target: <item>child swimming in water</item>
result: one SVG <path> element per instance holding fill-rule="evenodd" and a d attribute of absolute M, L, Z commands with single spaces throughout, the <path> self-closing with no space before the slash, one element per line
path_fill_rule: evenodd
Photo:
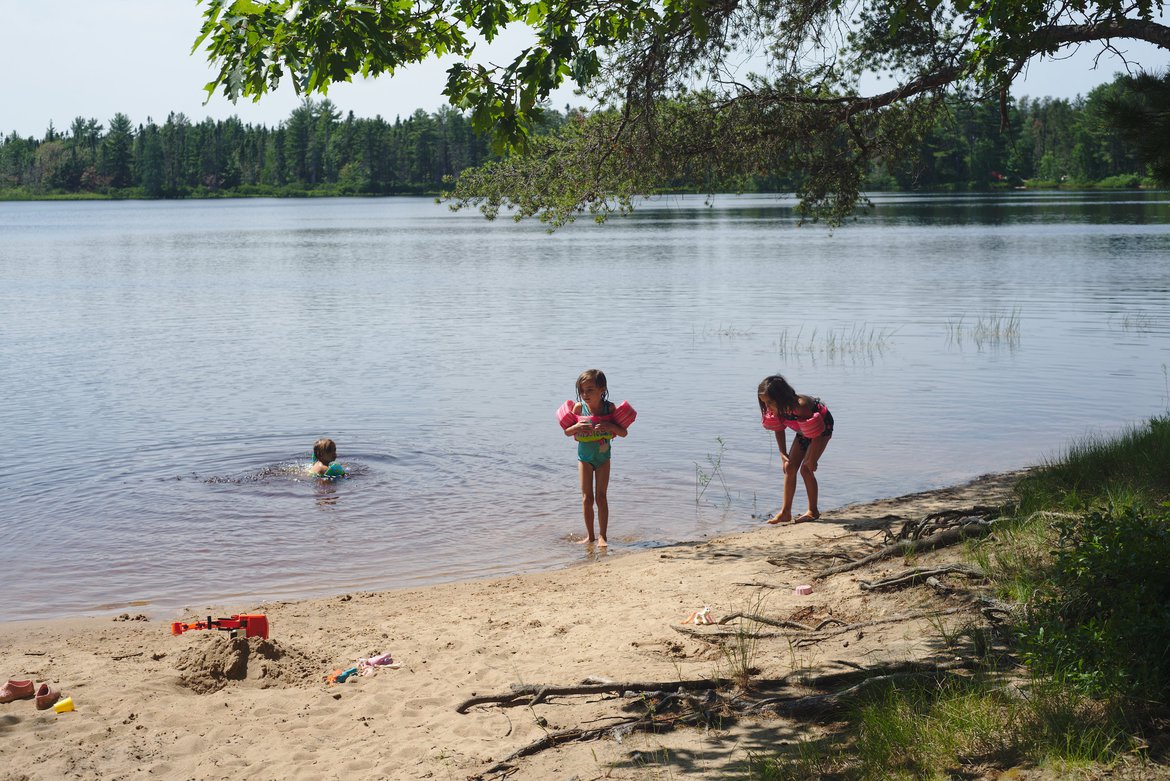
<path fill-rule="evenodd" d="M 314 444 L 313 453 L 315 461 L 308 470 L 311 474 L 321 477 L 338 477 L 345 475 L 344 466 L 336 461 L 337 451 L 335 442 L 328 438 L 321 438 Z"/>

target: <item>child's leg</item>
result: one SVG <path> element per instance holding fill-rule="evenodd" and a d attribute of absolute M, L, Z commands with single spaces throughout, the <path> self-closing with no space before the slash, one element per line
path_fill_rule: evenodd
<path fill-rule="evenodd" d="M 790 449 L 787 463 L 785 468 L 784 495 L 782 508 L 768 523 L 775 524 L 788 522 L 792 520 L 792 508 L 796 487 L 797 477 L 805 456 L 805 447 L 799 440 L 794 440 Z"/>
<path fill-rule="evenodd" d="M 593 509 L 594 501 L 594 467 L 587 462 L 579 461 L 579 481 L 582 494 L 583 515 L 587 535 L 585 542 L 591 542 L 595 541 L 594 528 L 594 513 Z"/>
<path fill-rule="evenodd" d="M 818 506 L 819 485 L 814 474 L 820 458 L 828 444 L 829 438 L 819 437 L 811 441 L 800 468 L 800 472 L 805 485 L 808 497 L 808 512 L 796 519 L 798 521 L 815 520 L 820 517 Z"/>
<path fill-rule="evenodd" d="M 594 469 L 595 479 L 595 492 L 597 511 L 599 538 L 599 544 L 602 548 L 607 546 L 608 509 L 607 492 L 611 462 L 607 460 L 602 464 Z"/>

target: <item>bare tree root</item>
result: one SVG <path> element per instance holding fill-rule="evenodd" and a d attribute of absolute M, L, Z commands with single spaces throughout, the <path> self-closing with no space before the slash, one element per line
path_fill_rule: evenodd
<path fill-rule="evenodd" d="M 915 540 L 948 528 L 963 524 L 973 517 L 985 517 L 999 513 L 1000 508 L 989 506 L 980 505 L 965 509 L 953 509 L 943 510 L 931 513 L 916 521 L 906 521 L 896 535 L 886 529 L 886 542 L 890 543 L 903 540 Z"/>
<path fill-rule="evenodd" d="M 863 668 L 851 663 L 852 670 L 825 674 L 803 681 L 802 686 L 821 691 L 846 684 L 845 690 L 809 695 L 759 697 L 760 692 L 775 691 L 790 685 L 789 678 L 753 680 L 747 688 L 735 688 L 729 679 L 673 681 L 665 683 L 630 682 L 572 686 L 522 686 L 505 695 L 471 698 L 456 708 L 462 714 L 472 705 L 493 703 L 506 707 L 522 696 L 562 694 L 573 695 L 597 693 L 638 692 L 644 696 L 631 700 L 626 707 L 643 709 L 642 714 L 612 717 L 619 721 L 598 728 L 574 728 L 551 732 L 518 749 L 480 773 L 469 778 L 484 781 L 490 776 L 501 779 L 518 771 L 513 761 L 569 742 L 593 740 L 608 737 L 619 739 L 633 732 L 667 731 L 679 726 L 700 726 L 726 723 L 729 718 L 766 713 L 800 719 L 830 716 L 875 688 L 919 680 L 940 681 L 959 672 L 987 667 L 975 660 L 954 659 L 937 663 L 908 661 Z M 865 623 L 888 623 L 893 619 Z M 698 697 L 692 692 L 706 692 Z"/>
<path fill-rule="evenodd" d="M 780 567 L 811 566 L 815 560 L 831 559 L 850 560 L 850 555 L 842 551 L 814 551 L 802 553 L 791 553 L 782 557 L 766 559 L 769 564 Z"/>
<path fill-rule="evenodd" d="M 957 574 L 974 579 L 985 579 L 986 575 L 981 569 L 965 565 L 955 564 L 936 568 L 917 568 L 909 572 L 877 581 L 859 581 L 859 587 L 864 591 L 879 591 L 900 589 L 926 582 L 928 584 L 938 576 L 946 574 Z"/>
<path fill-rule="evenodd" d="M 813 580 L 820 580 L 838 574 L 851 571 L 894 556 L 904 556 L 933 550 L 955 544 L 971 537 L 983 536 L 989 533 L 995 522 L 979 518 L 970 517 L 965 523 L 921 539 L 904 540 L 888 546 L 859 560 L 829 568 L 813 575 Z"/>
<path fill-rule="evenodd" d="M 894 673 L 870 677 L 840 692 L 792 698 L 772 698 L 756 702 L 751 709 L 752 714 L 766 710 L 791 718 L 811 718 L 828 716 L 853 703 L 872 689 L 888 685 L 920 680 L 938 681 L 956 674 L 944 669 Z"/>
<path fill-rule="evenodd" d="M 826 690 L 841 686 L 851 686 L 870 678 L 893 675 L 949 672 L 957 670 L 970 670 L 979 669 L 985 666 L 978 660 L 957 658 L 937 663 L 914 661 L 893 662 L 869 667 L 860 667 L 852 664 L 853 669 L 846 671 L 826 673 L 809 678 L 804 683 L 813 689 Z"/>
<path fill-rule="evenodd" d="M 768 639 L 778 637 L 783 637 L 793 642 L 795 646 L 811 645 L 850 632 L 874 626 L 953 614 L 970 610 L 970 606 L 966 605 L 946 609 L 926 611 L 849 624 L 836 619 L 827 619 L 814 628 L 797 629 L 796 633 L 750 632 L 752 639 Z M 711 631 L 702 631 L 697 628 L 688 626 L 672 626 L 674 630 L 689 637 L 711 643 L 720 643 L 725 639 L 743 636 L 742 630 L 718 629 Z M 746 619 L 779 626 L 783 624 L 800 627 L 797 623 L 768 619 L 750 614 L 736 614 L 723 619 L 728 620 L 735 617 L 742 617 Z M 822 628 L 834 623 L 841 624 L 837 629 L 829 630 Z"/>
<path fill-rule="evenodd" d="M 484 780 L 487 776 L 496 775 L 502 778 L 516 771 L 516 767 L 511 764 L 513 760 L 532 755 L 564 743 L 597 739 L 615 731 L 634 730 L 643 722 L 648 721 L 646 716 L 625 718 L 619 723 L 600 728 L 584 729 L 570 729 L 547 734 L 540 739 L 520 748 L 479 774 L 468 778 Z"/>
<path fill-rule="evenodd" d="M 791 620 L 775 619 L 764 616 L 739 612 L 735 612 L 719 619 L 718 624 L 723 625 L 739 618 L 766 625 L 809 632 L 819 631 L 827 626 L 835 623 L 842 625 L 846 623 L 838 619 L 830 618 L 824 620 L 815 627 L 811 627 Z"/>
<path fill-rule="evenodd" d="M 875 626 L 947 615 L 968 611 L 969 606 L 961 606 L 939 610 L 926 611 L 855 623 L 846 625 L 833 630 L 810 633 L 804 636 L 793 637 L 793 643 L 796 647 L 810 645 L 861 629 Z"/>
<path fill-rule="evenodd" d="M 676 692 L 681 690 L 698 691 L 716 689 L 731 682 L 727 679 L 699 679 L 691 680 L 660 682 L 614 682 L 562 687 L 539 685 L 514 685 L 509 693 L 494 695 L 485 695 L 472 697 L 462 702 L 455 710 L 459 713 L 465 713 L 470 707 L 481 704 L 494 703 L 506 707 L 517 705 L 536 705 L 553 696 L 565 696 L 589 694 L 610 694 L 627 692 L 650 693 Z"/>

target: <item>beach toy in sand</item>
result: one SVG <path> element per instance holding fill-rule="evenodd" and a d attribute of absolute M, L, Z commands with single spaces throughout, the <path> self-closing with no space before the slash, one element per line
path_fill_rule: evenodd
<path fill-rule="evenodd" d="M 361 675 L 366 676 L 374 674 L 379 667 L 388 667 L 392 669 L 399 669 L 402 665 L 394 661 L 390 652 L 388 652 L 368 658 L 358 658 L 357 665 Z"/>
<path fill-rule="evenodd" d="M 706 625 L 718 623 L 710 615 L 710 610 L 709 606 L 705 606 L 700 610 L 696 610 L 686 619 L 679 623 L 683 624 Z"/>
<path fill-rule="evenodd" d="M 813 594 L 813 589 L 811 585 L 798 585 L 794 590 L 794 595 L 805 596 Z"/>
<path fill-rule="evenodd" d="M 232 632 L 233 636 L 244 637 L 248 638 L 257 636 L 267 639 L 269 635 L 268 624 L 266 616 L 262 614 L 237 614 L 227 618 L 214 619 L 209 615 L 205 621 L 186 622 L 173 622 L 171 626 L 171 635 L 180 635 L 188 631 L 213 629 Z"/>
<path fill-rule="evenodd" d="M 74 711 L 74 704 L 71 697 L 65 697 L 65 698 L 58 700 L 52 707 L 55 713 L 62 713 Z"/>
<path fill-rule="evenodd" d="M 349 678 L 358 673 L 358 666 L 354 666 L 344 670 L 337 669 L 326 677 L 327 683 L 345 683 Z"/>

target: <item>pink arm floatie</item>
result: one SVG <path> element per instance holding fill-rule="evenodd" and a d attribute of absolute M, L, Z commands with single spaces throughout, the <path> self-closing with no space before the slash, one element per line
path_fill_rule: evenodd
<path fill-rule="evenodd" d="M 826 426 L 825 421 L 820 411 L 818 411 L 806 420 L 797 421 L 798 429 L 802 435 L 810 439 L 818 437 L 824 433 Z"/>
<path fill-rule="evenodd" d="M 562 429 L 566 429 L 578 422 L 579 418 L 574 412 L 575 403 L 571 400 L 567 400 L 556 412 L 557 419 Z"/>
<path fill-rule="evenodd" d="M 762 415 L 762 425 L 766 430 L 773 431 L 779 431 L 785 428 L 784 422 L 778 418 L 769 410 L 765 409 Z"/>
<path fill-rule="evenodd" d="M 627 428 L 633 423 L 636 418 L 637 413 L 627 401 L 624 401 L 618 405 L 612 414 L 613 421 L 623 428 Z"/>

